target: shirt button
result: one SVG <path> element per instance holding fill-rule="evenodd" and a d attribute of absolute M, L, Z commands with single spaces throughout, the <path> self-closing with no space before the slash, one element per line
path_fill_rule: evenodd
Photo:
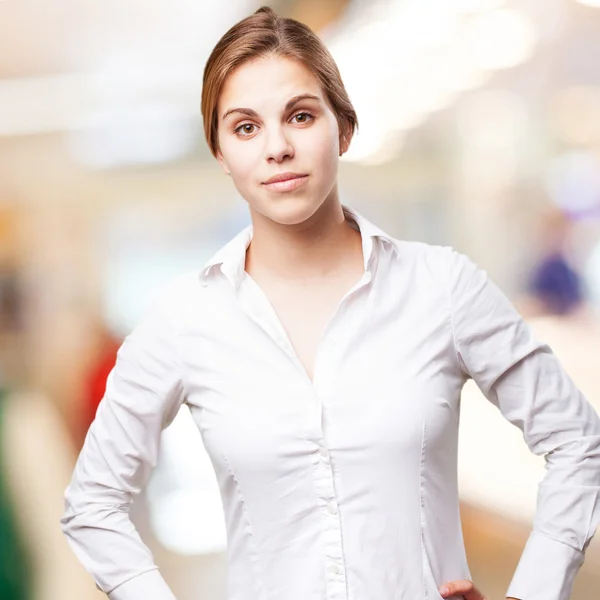
<path fill-rule="evenodd" d="M 328 452 L 326 447 L 322 446 L 320 448 L 320 454 L 324 457 L 328 457 Z"/>
<path fill-rule="evenodd" d="M 334 503 L 333 502 L 329 502 L 327 505 L 327 509 L 329 513 L 333 515 L 337 513 L 337 509 Z"/>
<path fill-rule="evenodd" d="M 340 569 L 339 566 L 335 565 L 331 565 L 328 570 L 329 570 L 330 573 L 334 574 L 338 574 L 340 573 Z"/>

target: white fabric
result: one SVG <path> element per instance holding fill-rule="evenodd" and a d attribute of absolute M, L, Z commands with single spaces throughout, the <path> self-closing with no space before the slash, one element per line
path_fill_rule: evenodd
<path fill-rule="evenodd" d="M 228 600 L 440 600 L 437 589 L 443 582 L 470 577 L 462 540 L 457 483 L 457 443 L 461 387 L 470 376 L 510 421 L 522 429 L 531 451 L 547 456 L 548 473 L 541 484 L 534 530 L 508 592 L 526 600 L 567 600 L 586 547 L 600 520 L 600 419 L 563 370 L 548 347 L 537 340 L 506 298 L 477 266 L 451 248 L 395 240 L 345 206 L 346 214 L 361 230 L 365 270 L 362 279 L 345 295 L 327 326 L 319 346 L 313 382 L 308 378 L 269 302 L 244 270 L 245 251 L 253 229 L 246 228 L 199 272 L 180 277 L 164 290 L 144 319 L 125 340 L 67 490 L 63 529 L 76 554 L 111 600 L 172 600 L 166 585 L 144 585 L 157 579 L 153 558 L 127 517 L 130 503 L 147 481 L 156 460 L 161 430 L 171 422 L 183 402 L 188 404 L 212 461 L 221 490 L 228 535 Z"/>
<path fill-rule="evenodd" d="M 110 594 L 110 600 L 126 600 L 137 599 L 142 600 L 146 599 L 159 598 L 162 600 L 177 600 L 156 568 L 134 577 L 116 587 Z"/>

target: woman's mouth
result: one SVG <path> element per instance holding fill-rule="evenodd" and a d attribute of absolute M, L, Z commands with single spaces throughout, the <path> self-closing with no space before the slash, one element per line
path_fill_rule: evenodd
<path fill-rule="evenodd" d="M 292 191 L 300 187 L 308 179 L 308 175 L 297 174 L 299 175 L 293 175 L 287 176 L 271 181 L 269 180 L 263 184 L 268 190 L 275 192 L 287 192 Z"/>

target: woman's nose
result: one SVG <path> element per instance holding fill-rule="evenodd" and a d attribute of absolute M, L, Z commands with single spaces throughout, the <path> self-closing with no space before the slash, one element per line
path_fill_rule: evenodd
<path fill-rule="evenodd" d="M 294 155 L 294 149 L 290 141 L 280 129 L 276 131 L 272 132 L 267 136 L 266 155 L 266 161 L 279 163 L 286 159 L 292 158 Z"/>

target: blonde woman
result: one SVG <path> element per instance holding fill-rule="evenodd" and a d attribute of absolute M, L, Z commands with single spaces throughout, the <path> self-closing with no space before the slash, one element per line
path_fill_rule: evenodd
<path fill-rule="evenodd" d="M 537 519 L 506 596 L 523 600 L 566 600 L 600 516 L 600 420 L 546 346 L 537 340 L 506 298 L 472 261 L 452 249 L 395 239 L 340 202 L 337 183 L 338 161 L 350 145 L 358 121 L 333 59 L 321 41 L 304 25 L 263 8 L 230 29 L 217 44 L 205 65 L 202 107 L 208 146 L 248 205 L 252 223 L 197 271 L 179 278 L 165 289 L 146 316 L 123 343 L 94 423 L 88 433 L 67 493 L 63 529 L 78 557 L 112 600 L 173 600 L 172 594 L 128 517 L 128 507 L 147 481 L 156 462 L 160 435 L 184 402 L 189 406 L 214 466 L 222 496 L 228 535 L 228 600 L 420 600 L 446 598 L 484 599 L 471 580 L 461 532 L 456 468 L 460 392 L 467 378 L 472 378 L 509 421 L 521 428 L 531 451 L 547 457 L 548 473 L 540 486 Z"/>

